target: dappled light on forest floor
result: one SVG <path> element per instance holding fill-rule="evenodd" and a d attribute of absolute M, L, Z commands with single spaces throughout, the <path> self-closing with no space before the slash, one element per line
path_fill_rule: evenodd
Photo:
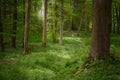
<path fill-rule="evenodd" d="M 22 55 L 22 49 L 10 51 L 11 52 L 7 52 L 2 56 L 1 54 L 0 59 L 1 57 L 0 64 L 0 76 L 2 80 L 8 80 L 10 79 L 15 80 L 19 79 L 26 80 L 70 80 L 68 79 L 77 80 L 86 80 L 90 79 L 93 80 L 97 80 L 101 78 L 101 80 L 105 80 L 112 79 L 119 80 L 119 69 L 120 71 L 119 64 L 119 60 L 117 57 L 115 60 L 109 61 L 113 63 L 105 62 L 102 60 L 91 63 L 93 64 L 84 65 L 86 66 L 85 70 L 83 67 L 82 69 L 82 66 L 87 59 L 89 53 L 90 47 L 90 38 L 89 36 L 83 37 L 64 37 L 64 44 L 63 46 L 59 46 L 59 43 L 54 44 L 50 42 L 48 44 L 46 48 L 42 48 L 41 43 L 29 43 L 30 53 L 29 55 Z M 117 53 L 117 55 L 120 55 L 118 52 L 119 52 L 118 46 L 117 48 L 115 44 L 115 42 L 112 42 L 111 50 L 113 53 L 115 49 Z M 4 60 L 5 62 L 7 59 L 7 64 L 9 61 L 9 65 L 4 64 Z M 11 59 L 15 59 L 13 61 L 9 60 Z M 109 64 L 109 68 L 107 67 Z M 113 39 L 115 39 L 114 36 Z M 6 74 L 7 76 L 7 77 L 5 76 Z M 104 73 L 104 77 L 103 75 Z M 12 74 L 9 74 L 10 73 Z M 79 74 L 76 74 L 77 73 Z"/>

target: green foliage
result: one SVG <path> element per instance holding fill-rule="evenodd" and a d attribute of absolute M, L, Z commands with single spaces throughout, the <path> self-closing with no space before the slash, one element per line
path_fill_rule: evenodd
<path fill-rule="evenodd" d="M 84 71 L 79 74 L 76 78 L 76 80 L 100 80 L 98 79 L 103 80 L 120 80 L 119 74 L 120 75 L 119 73 L 120 71 L 119 65 L 120 67 L 120 58 L 119 60 L 115 58 L 117 57 L 114 58 L 112 57 L 108 60 L 98 60 L 94 62 L 93 62 L 89 65 L 88 66 L 89 68 L 84 70 Z"/>
<path fill-rule="evenodd" d="M 116 42 L 115 44 L 114 40 L 119 40 L 118 37 L 120 35 L 112 34 L 112 42 L 111 40 L 113 46 L 111 46 L 111 50 L 112 54 L 114 51 L 114 58 L 112 55 L 110 59 L 106 60 L 101 60 L 103 59 L 90 63 L 92 64 L 87 64 L 85 69 L 80 68 L 84 63 L 87 59 L 90 47 L 90 34 L 85 36 L 83 32 L 80 37 L 76 37 L 76 33 L 73 33 L 72 37 L 68 37 L 68 33 L 66 32 L 63 34 L 65 35 L 64 40 L 64 45 L 60 47 L 59 44 L 54 44 L 50 41 L 49 40 L 47 44 L 47 48 L 45 48 L 41 47 L 41 43 L 36 42 L 34 39 L 32 39 L 29 45 L 29 46 L 31 53 L 30 55 L 22 55 L 22 49 L 14 50 L 16 49 L 7 49 L 7 52 L 1 53 L 0 58 L 0 80 L 67 80 L 71 79 L 72 80 L 105 80 L 118 80 L 120 79 L 119 75 L 120 65 L 120 61 L 119 57 L 117 58 L 116 56 L 120 56 L 118 46 L 120 45 L 116 45 L 120 42 Z M 82 70 L 83 71 L 74 76 L 75 73 L 80 70 Z"/>
<path fill-rule="evenodd" d="M 85 50 L 81 52 L 82 51 L 78 51 L 80 50 L 78 49 L 83 50 L 82 46 L 81 48 L 76 44 L 80 44 L 84 39 L 80 38 L 74 38 L 76 37 L 71 38 L 69 37 L 65 37 L 64 39 L 66 44 L 63 46 L 62 47 L 58 46 L 60 44 L 54 44 L 50 42 L 48 43 L 48 47 L 46 48 L 42 48 L 39 43 L 35 44 L 35 43 L 29 45 L 31 50 L 31 54 L 25 56 L 20 54 L 22 53 L 21 51 L 23 50 L 19 50 L 19 52 L 15 50 L 12 50 L 4 54 L 7 54 L 1 56 L 1 60 L 0 62 L 4 60 L 5 59 L 11 60 L 11 58 L 13 58 L 15 62 L 14 64 L 1 64 L 0 70 L 1 79 L 6 80 L 4 79 L 13 80 L 17 80 L 15 79 L 22 80 L 54 80 L 58 79 L 56 80 L 70 79 L 75 71 L 76 71 L 76 68 L 84 62 L 84 59 L 86 56 L 87 58 L 87 54 L 84 53 L 88 53 L 88 49 L 87 47 L 85 52 Z M 85 57 L 83 58 L 82 59 L 83 55 Z M 4 70 L 5 69 L 4 73 L 2 70 Z M 7 75 L 8 75 L 8 77 L 4 76 Z M 14 51 L 14 53 L 12 53 L 12 51 Z M 80 56 L 81 56 L 81 58 L 79 57 Z M 34 39 L 33 40 L 34 42 Z M 80 40 L 82 41 L 79 41 Z M 8 55 L 9 54 L 11 55 Z M 13 74 L 10 74 L 11 73 Z"/>
<path fill-rule="evenodd" d="M 13 2 L 10 0 L 6 0 L 4 4 L 0 5 L 0 7 L 7 7 L 8 9 L 6 12 L 7 18 L 3 19 L 2 18 L 3 28 L 4 32 L 0 33 L 1 34 L 3 34 L 5 47 L 6 48 L 5 52 L 0 52 L 0 80 L 120 80 L 120 51 L 119 46 L 120 48 L 120 38 L 118 34 L 112 34 L 111 41 L 111 55 L 110 59 L 106 60 L 100 60 L 93 62 L 90 64 L 86 64 L 86 68 L 84 69 L 81 68 L 85 61 L 88 59 L 90 47 L 90 36 L 89 32 L 86 36 L 82 31 L 80 37 L 76 37 L 76 33 L 71 31 L 71 37 L 69 37 L 69 33 L 68 32 L 64 32 L 64 45 L 60 47 L 58 43 L 54 44 L 51 42 L 52 34 L 54 32 L 53 25 L 55 19 L 57 22 L 57 32 L 56 34 L 58 40 L 59 36 L 60 16 L 60 0 L 49 0 L 48 7 L 48 11 L 47 18 L 48 16 L 47 31 L 47 48 L 45 48 L 41 47 L 42 37 L 42 27 L 43 25 L 42 18 L 39 19 L 37 13 L 40 9 L 42 6 L 42 1 L 37 0 L 33 0 L 32 3 L 31 18 L 30 25 L 30 29 L 29 44 L 30 54 L 28 55 L 22 55 L 23 51 L 21 47 L 23 42 L 24 24 L 24 20 L 25 12 L 24 8 L 25 6 L 24 2 L 23 2 L 19 0 L 18 9 L 17 31 L 17 35 L 11 35 L 10 32 L 12 30 L 11 25 L 12 25 L 14 21 L 11 17 L 13 13 L 12 9 L 13 7 Z M 82 7 L 81 5 L 83 0 L 64 0 L 64 22 L 68 21 L 72 24 L 72 19 L 75 23 L 76 28 L 77 27 L 79 23 L 81 17 L 81 13 Z M 92 23 L 91 25 L 92 1 L 92 0 L 86 0 L 85 5 L 85 13 L 88 17 L 88 25 L 91 30 Z M 17 38 L 17 48 L 15 49 L 8 47 L 10 44 L 8 39 L 12 36 L 16 36 Z M 83 18 L 83 25 L 81 26 L 85 26 L 85 21 L 86 23 L 85 15 Z M 117 3 L 117 7 L 119 2 L 119 0 L 115 0 Z M 57 5 L 57 9 L 54 9 L 54 5 Z M 35 6 L 37 7 L 37 11 L 35 13 Z M 79 72 L 79 74 L 75 75 L 76 72 Z M 68 24 L 67 26 L 64 27 L 68 27 Z M 56 14 L 57 16 L 54 15 Z"/>

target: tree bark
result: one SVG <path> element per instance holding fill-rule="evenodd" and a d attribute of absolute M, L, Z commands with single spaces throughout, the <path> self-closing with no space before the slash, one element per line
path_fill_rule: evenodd
<path fill-rule="evenodd" d="M 82 9 L 80 20 L 78 28 L 77 36 L 80 36 L 80 31 L 82 27 L 83 19 L 83 18 L 85 11 L 85 1 L 87 0 L 83 0 L 81 1 Z"/>
<path fill-rule="evenodd" d="M 56 32 L 57 26 L 57 19 L 56 21 L 57 16 L 57 12 L 54 13 L 55 18 L 53 22 L 53 33 L 52 31 L 53 42 L 56 43 L 57 42 L 56 38 L 56 34 L 57 30 Z M 54 7 L 54 11 L 58 10 L 57 9 L 57 4 L 55 2 Z"/>
<path fill-rule="evenodd" d="M 69 36 L 72 36 L 72 25 L 73 21 L 71 20 L 73 20 L 73 16 L 71 16 L 73 15 L 69 16 L 69 20 L 67 20 L 68 30 L 67 28 Z M 69 6 L 71 6 L 72 14 L 73 12 L 73 4 L 72 0 L 70 0 L 70 2 Z"/>
<path fill-rule="evenodd" d="M 3 31 L 2 18 L 2 5 L 0 5 L 0 43 L 1 51 L 4 51 L 4 47 L 3 38 Z M 0 3 L 2 3 L 2 0 L 0 0 Z"/>
<path fill-rule="evenodd" d="M 42 41 L 42 46 L 45 47 L 46 47 L 46 38 L 47 34 L 46 30 L 47 22 L 47 4 L 48 0 L 44 0 L 44 17 L 43 28 Z"/>
<path fill-rule="evenodd" d="M 64 25 L 63 16 L 63 6 L 64 2 L 63 4 L 64 0 L 61 0 L 61 7 L 60 20 L 61 20 L 60 27 L 60 43 L 59 41 L 60 45 L 63 45 L 63 23 Z"/>
<path fill-rule="evenodd" d="M 112 14 L 113 21 L 111 22 L 113 22 L 113 26 L 112 31 L 114 33 L 116 33 L 116 27 L 115 22 L 116 24 L 115 15 L 115 4 L 114 2 L 112 12 L 113 16 Z"/>
<path fill-rule="evenodd" d="M 116 18 L 116 24 L 117 22 L 116 26 L 117 24 L 116 31 L 118 34 L 119 32 L 119 28 L 120 30 L 119 23 L 119 11 L 116 1 L 114 1 L 115 5 Z"/>
<path fill-rule="evenodd" d="M 23 25 L 25 25 L 25 0 L 22 0 L 22 4 L 23 14 L 22 21 L 23 19 Z M 22 44 L 22 48 L 24 48 L 24 34 L 23 32 Z M 23 30 L 24 32 L 24 29 Z"/>
<path fill-rule="evenodd" d="M 24 37 L 24 52 L 22 53 L 27 54 L 29 53 L 28 42 L 29 31 L 30 19 L 30 12 L 31 4 L 31 0 L 26 0 L 26 9 L 25 20 L 25 24 Z"/>
<path fill-rule="evenodd" d="M 118 28 L 119 26 L 118 30 L 119 35 L 120 33 L 120 6 L 119 4 L 118 15 Z"/>
<path fill-rule="evenodd" d="M 85 19 L 85 34 L 87 34 L 89 30 L 89 24 L 88 26 L 89 23 L 87 14 L 86 12 Z"/>
<path fill-rule="evenodd" d="M 17 24 L 17 0 L 14 0 L 14 7 L 13 20 L 12 32 L 11 41 L 11 47 L 16 48 L 16 36 Z"/>
<path fill-rule="evenodd" d="M 111 10 L 112 0 L 93 0 L 93 18 L 92 33 L 91 51 L 90 54 L 91 59 L 95 60 L 101 58 L 107 58 L 109 56 L 110 52 L 110 35 L 112 20 L 111 14 Z"/>

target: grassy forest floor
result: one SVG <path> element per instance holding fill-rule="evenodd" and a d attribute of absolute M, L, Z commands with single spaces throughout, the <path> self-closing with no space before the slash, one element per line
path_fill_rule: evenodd
<path fill-rule="evenodd" d="M 55 44 L 50 40 L 47 41 L 47 46 L 46 48 L 42 48 L 40 42 L 34 42 L 34 40 L 29 43 L 30 53 L 29 55 L 23 55 L 22 53 L 23 49 L 13 49 L 9 48 L 5 50 L 7 51 L 3 53 L 0 52 L 0 80 L 120 80 L 120 36 L 116 34 L 112 34 L 111 41 L 111 58 L 107 60 L 101 60 L 93 62 L 90 64 L 86 65 L 86 66 L 83 70 L 82 67 L 83 63 L 86 61 L 89 54 L 90 46 L 90 35 L 83 35 L 83 34 L 79 37 L 74 36 L 77 34 L 73 34 L 72 37 L 68 37 L 67 33 L 65 33 L 64 41 L 64 45 L 60 47 L 58 43 L 55 43 Z"/>

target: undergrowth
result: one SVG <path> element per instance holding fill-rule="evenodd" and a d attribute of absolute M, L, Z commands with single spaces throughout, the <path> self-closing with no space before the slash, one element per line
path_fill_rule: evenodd
<path fill-rule="evenodd" d="M 87 59 L 89 53 L 90 47 L 90 35 L 82 35 L 79 37 L 74 36 L 77 34 L 72 35 L 72 37 L 68 37 L 67 34 L 66 34 L 64 38 L 64 44 L 63 46 L 59 46 L 59 43 L 52 43 L 52 40 L 48 39 L 47 46 L 46 48 L 42 48 L 40 42 L 38 43 L 39 40 L 31 41 L 29 44 L 30 52 L 32 52 L 28 55 L 23 55 L 22 51 L 24 50 L 22 49 L 7 49 L 6 52 L 0 54 L 0 80 L 120 80 L 120 56 L 120 52 L 118 47 L 120 47 L 119 43 L 120 38 L 116 37 L 117 36 L 113 34 L 111 38 L 111 55 L 115 57 L 112 57 L 108 60 L 100 60 L 93 62 L 90 64 L 86 65 L 87 67 L 83 69 L 81 67 Z M 78 72 L 78 73 L 76 76 L 75 73 Z M 118 42 L 114 42 L 114 41 L 118 41 Z"/>

